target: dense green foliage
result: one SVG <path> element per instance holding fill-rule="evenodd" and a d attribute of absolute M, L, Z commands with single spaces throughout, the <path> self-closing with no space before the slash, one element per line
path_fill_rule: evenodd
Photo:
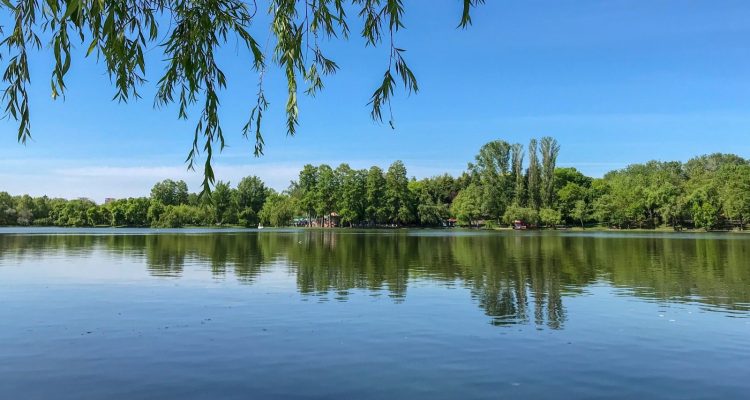
<path fill-rule="evenodd" d="M 119 226 L 179 227 L 189 225 L 281 226 L 364 227 L 391 226 L 448 226 L 456 218 L 459 226 L 509 226 L 515 223 L 525 227 L 600 226 L 622 229 L 636 228 L 651 229 L 659 227 L 713 229 L 744 229 L 750 214 L 750 161 L 734 155 L 714 154 L 694 158 L 685 163 L 652 161 L 610 172 L 598 179 L 587 177 L 574 168 L 557 168 L 556 161 L 560 147 L 552 137 L 530 142 L 525 170 L 523 146 L 498 140 L 482 146 L 475 159 L 461 176 L 442 175 L 418 180 L 409 177 L 403 162 L 397 160 L 385 171 L 375 166 L 368 169 L 354 169 L 345 163 L 335 168 L 328 165 L 306 165 L 283 194 L 270 189 L 257 177 L 245 177 L 235 188 L 228 182 L 218 182 L 210 197 L 201 197 L 189 192 L 186 183 L 167 180 L 154 185 L 150 197 L 112 200 L 101 206 L 88 199 L 70 200 L 0 194 L 0 225 Z"/>
<path fill-rule="evenodd" d="M 254 136 L 256 157 L 263 153 L 262 119 L 269 105 L 264 93 L 263 76 L 268 66 L 275 66 L 285 74 L 287 86 L 285 110 L 287 134 L 294 135 L 298 124 L 298 92 L 301 85 L 306 95 L 313 96 L 323 88 L 323 78 L 336 72 L 340 67 L 325 55 L 320 44 L 350 37 L 350 24 L 364 25 L 359 33 L 368 47 L 387 46 L 388 61 L 383 78 L 370 97 L 371 117 L 381 122 L 399 81 L 409 93 L 419 91 L 416 78 L 404 59 L 405 50 L 397 46 L 396 34 L 403 28 L 404 5 L 402 0 L 317 0 L 313 1 L 281 0 L 256 1 L 238 0 L 197 1 L 175 0 L 5 0 L 0 3 L 1 21 L 10 21 L 9 26 L 0 26 L 0 44 L 5 50 L 0 56 L 5 61 L 3 101 L 6 116 L 18 121 L 18 141 L 25 143 L 31 134 L 28 86 L 31 81 L 29 53 L 44 47 L 51 59 L 51 94 L 53 98 L 66 95 L 65 78 L 71 67 L 73 57 L 85 54 L 75 50 L 76 46 L 86 49 L 85 57 L 95 54 L 103 63 L 115 89 L 114 99 L 121 101 L 140 98 L 139 90 L 147 83 L 145 54 L 158 49 L 164 73 L 156 82 L 155 107 L 177 105 L 179 118 L 188 119 L 189 110 L 199 110 L 188 160 L 191 169 L 200 151 L 205 153 L 203 193 L 207 194 L 215 179 L 211 164 L 215 144 L 224 149 L 225 140 L 219 115 L 221 90 L 226 88 L 227 79 L 219 64 L 216 56 L 224 46 L 231 46 L 247 64 L 247 70 L 258 75 L 258 89 L 249 105 L 249 118 L 242 131 L 244 136 Z M 462 0 L 463 11 L 458 21 L 461 28 L 471 24 L 470 10 L 485 0 Z"/>

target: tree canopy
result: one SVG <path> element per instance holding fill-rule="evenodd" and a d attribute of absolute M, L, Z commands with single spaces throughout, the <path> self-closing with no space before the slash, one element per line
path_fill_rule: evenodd
<path fill-rule="evenodd" d="M 734 155 L 714 154 L 696 157 L 686 162 L 650 161 L 610 172 L 599 178 L 591 178 L 574 168 L 555 166 L 559 145 L 549 137 L 541 147 L 533 140 L 527 150 L 529 164 L 523 165 L 522 145 L 496 140 L 483 146 L 465 172 L 456 177 L 446 174 L 419 179 L 410 176 L 403 162 L 395 161 L 385 171 L 377 166 L 359 170 L 343 163 L 334 168 L 329 165 L 305 165 L 287 189 L 280 193 L 267 187 L 259 177 L 243 177 L 235 187 L 229 182 L 218 182 L 209 199 L 190 192 L 185 182 L 167 179 L 154 185 L 149 198 L 110 199 L 102 206 L 88 199 L 67 200 L 0 193 L 0 225 L 111 226 L 177 227 L 187 225 L 296 226 L 318 226 L 377 227 L 416 226 L 433 227 L 457 225 L 493 227 L 497 224 L 514 225 L 519 222 L 528 227 L 599 226 L 618 229 L 670 227 L 675 229 L 692 228 L 707 230 L 745 229 L 750 215 L 750 161 Z"/>

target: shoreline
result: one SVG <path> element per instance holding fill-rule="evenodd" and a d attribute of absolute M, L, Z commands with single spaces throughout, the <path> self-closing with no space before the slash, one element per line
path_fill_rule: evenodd
<path fill-rule="evenodd" d="M 185 231 L 238 231 L 259 232 L 265 230 L 276 231 L 283 230 L 344 232 L 351 231 L 366 231 L 381 232 L 410 230 L 415 231 L 425 230 L 467 232 L 554 232 L 562 234 L 568 233 L 649 233 L 672 234 L 749 234 L 750 230 L 715 230 L 691 229 L 675 230 L 671 227 L 620 229 L 601 227 L 589 227 L 585 228 L 577 227 L 550 229 L 546 228 L 538 229 L 517 230 L 509 227 L 478 228 L 458 227 L 415 227 L 411 226 L 397 227 L 335 227 L 331 228 L 317 227 L 298 227 L 292 226 L 255 228 L 236 225 L 212 226 L 187 226 L 172 228 L 165 228 L 141 226 L 87 226 L 77 227 L 55 226 L 28 226 L 9 225 L 0 227 L 0 234 L 6 231 L 63 230 L 71 232 L 89 230 L 114 230 L 153 231 L 157 232 L 162 231 L 174 232 Z"/>

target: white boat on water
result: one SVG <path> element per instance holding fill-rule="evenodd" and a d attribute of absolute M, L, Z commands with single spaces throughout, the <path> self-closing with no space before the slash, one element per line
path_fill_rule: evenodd
<path fill-rule="evenodd" d="M 258 229 L 264 229 L 264 226 L 260 224 L 258 225 Z"/>

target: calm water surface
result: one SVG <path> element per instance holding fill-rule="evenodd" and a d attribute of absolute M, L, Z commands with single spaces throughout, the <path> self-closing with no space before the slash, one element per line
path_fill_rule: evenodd
<path fill-rule="evenodd" d="M 747 399 L 750 395 L 750 236 L 726 234 L 501 233 L 452 231 L 201 231 L 0 229 L 0 399 L 333 399 L 571 399 L 575 398 L 658 399 Z"/>

